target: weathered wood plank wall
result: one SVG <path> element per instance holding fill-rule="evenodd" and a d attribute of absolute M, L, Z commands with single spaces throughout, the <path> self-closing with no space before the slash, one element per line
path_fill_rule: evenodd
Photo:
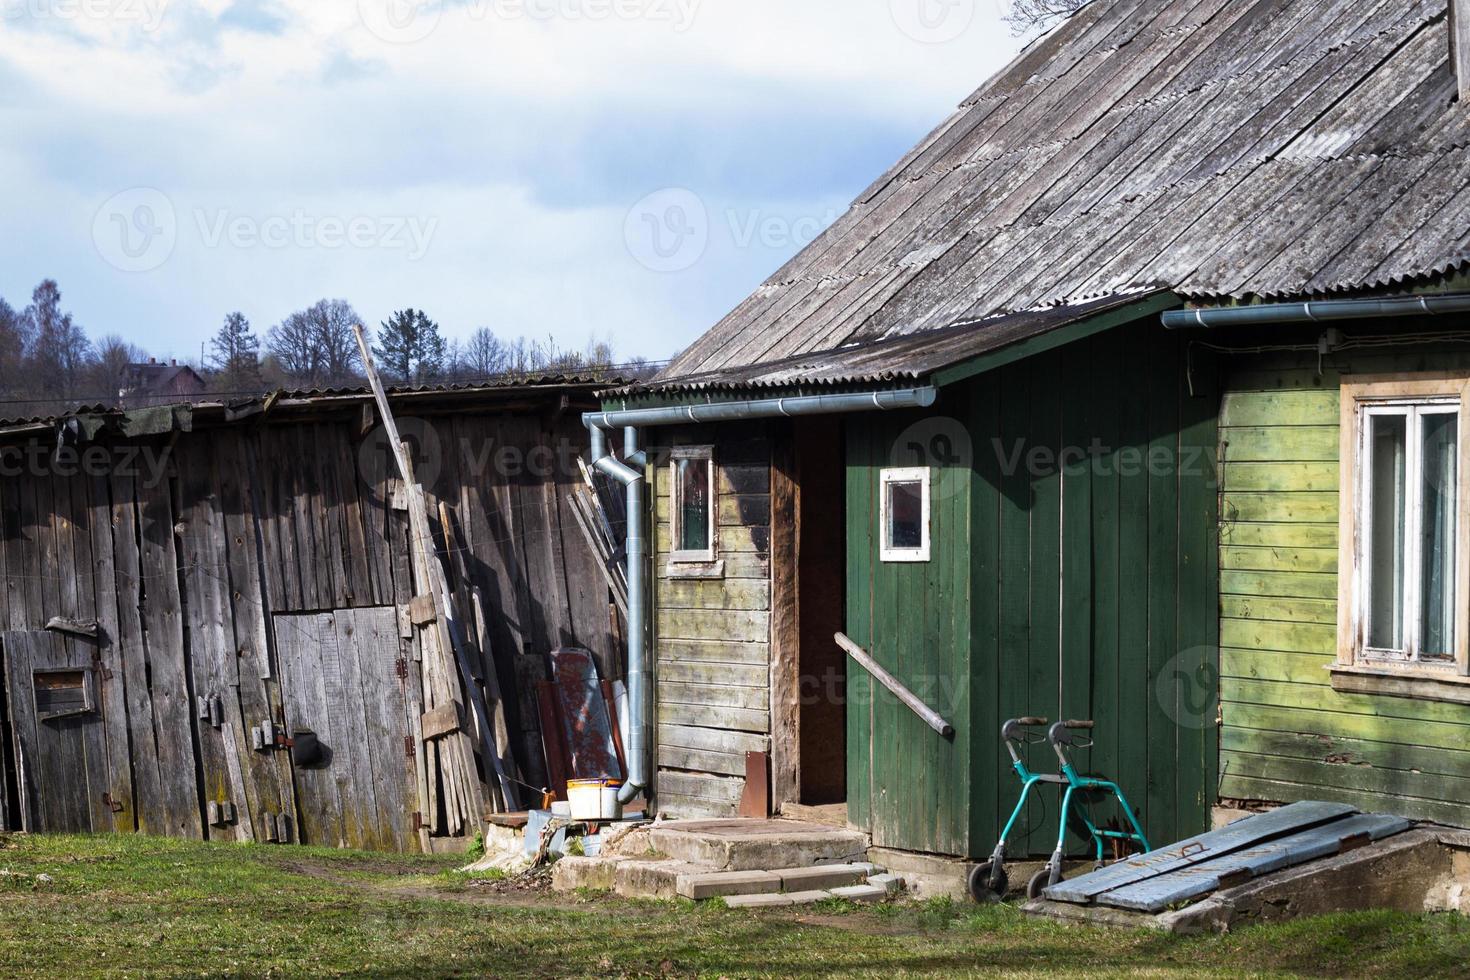
<path fill-rule="evenodd" d="M 658 770 L 655 787 L 660 811 L 671 816 L 733 816 L 743 791 L 746 751 L 770 751 L 771 697 L 771 507 L 770 444 L 761 428 L 748 424 L 658 433 L 664 442 L 650 451 L 656 521 L 654 580 Z M 665 451 L 669 444 L 699 445 L 716 443 L 718 572 L 699 578 L 680 577 L 695 573 L 670 566 L 670 476 Z"/>
<path fill-rule="evenodd" d="M 1284 802 L 1319 798 L 1461 826 L 1470 825 L 1470 706 L 1392 697 L 1338 693 L 1331 688 L 1328 668 L 1337 656 L 1338 583 L 1339 386 L 1345 371 L 1360 374 L 1445 370 L 1470 367 L 1465 351 L 1424 349 L 1330 355 L 1319 377 L 1316 355 L 1231 356 L 1220 418 L 1224 492 L 1220 549 L 1222 749 L 1219 790 L 1223 797 Z M 1271 343 L 1314 342 L 1316 333 L 1276 331 Z"/>
<path fill-rule="evenodd" d="M 359 405 L 350 405 L 227 425 L 205 423 L 170 437 L 103 441 L 112 461 L 100 475 L 71 475 L 41 454 L 37 474 L 10 478 L 0 490 L 0 626 L 5 626 L 5 689 L 12 771 L 26 783 L 28 801 L 10 820 L 38 830 L 134 830 L 179 836 L 415 849 L 418 770 L 406 743 L 421 703 L 417 631 L 401 631 L 401 611 L 414 597 L 403 496 L 364 428 Z M 468 586 L 481 592 L 495 671 L 505 695 L 518 769 L 537 786 L 545 776 L 533 692 L 551 648 L 576 645 L 592 650 L 605 677 L 620 676 L 618 626 L 605 584 L 564 502 L 586 437 L 574 411 L 543 395 L 504 409 L 426 409 L 407 434 L 420 443 L 419 473 L 432 497 L 447 504 Z M 96 678 L 98 704 L 85 718 L 31 724 L 35 650 L 65 665 L 87 667 Z M 320 772 L 294 768 L 288 750 L 257 750 L 254 731 L 268 722 L 284 733 L 301 726 L 329 735 L 332 760 Z M 26 768 L 20 752 L 41 752 L 36 733 L 81 731 L 55 751 L 76 754 L 89 784 L 58 810 L 60 761 Z M 53 617 L 97 624 L 98 637 L 42 632 Z M 418 818 L 432 830 L 443 814 L 429 811 Z M 115 465 L 141 449 L 131 468 Z"/>

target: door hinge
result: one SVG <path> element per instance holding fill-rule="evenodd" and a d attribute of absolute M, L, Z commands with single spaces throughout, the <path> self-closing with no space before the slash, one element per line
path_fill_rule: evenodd
<path fill-rule="evenodd" d="M 110 793 L 104 793 L 101 798 L 104 805 L 113 813 L 118 813 L 124 811 L 124 804 L 120 801 L 115 800 Z"/>
<path fill-rule="evenodd" d="M 406 758 L 412 759 L 416 758 L 415 741 L 412 735 L 404 735 L 404 745 Z"/>
<path fill-rule="evenodd" d="M 408 670 L 408 662 L 406 658 L 401 658 L 396 661 L 396 670 L 399 680 L 406 681 L 409 675 Z"/>

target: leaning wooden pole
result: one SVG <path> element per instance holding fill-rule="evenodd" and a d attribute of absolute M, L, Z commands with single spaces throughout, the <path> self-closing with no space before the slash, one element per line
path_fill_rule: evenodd
<path fill-rule="evenodd" d="M 422 487 L 415 482 L 385 389 L 377 372 L 362 324 L 354 324 L 353 328 L 365 369 L 408 499 L 411 532 L 422 550 L 428 574 L 430 590 L 439 616 L 447 629 L 460 675 L 475 714 L 485 759 L 495 762 L 499 757 L 493 741 L 491 722 L 486 705 L 469 664 L 464 628 L 448 592 L 448 580 L 441 559 L 435 549 L 429 523 L 427 505 Z M 506 803 L 513 807 L 517 798 L 513 786 L 497 766 Z"/>

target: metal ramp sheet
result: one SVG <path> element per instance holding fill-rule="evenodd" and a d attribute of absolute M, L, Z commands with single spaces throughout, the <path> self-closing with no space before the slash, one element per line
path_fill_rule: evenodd
<path fill-rule="evenodd" d="M 1209 894 L 1223 887 L 1230 887 L 1276 871 L 1298 866 L 1401 833 L 1411 828 L 1411 821 L 1398 817 L 1374 814 L 1353 816 L 1274 840 L 1261 843 L 1233 853 L 1104 893 L 1096 899 L 1099 904 L 1155 914 Z"/>
<path fill-rule="evenodd" d="M 1323 802 L 1301 802 L 1249 817 L 1221 829 L 1205 833 L 1159 850 L 1133 857 L 1098 871 L 1048 888 L 1044 894 L 1047 899 L 1087 905 L 1102 894 L 1230 854 L 1261 843 L 1330 823 L 1358 813 L 1356 808 L 1343 804 Z"/>

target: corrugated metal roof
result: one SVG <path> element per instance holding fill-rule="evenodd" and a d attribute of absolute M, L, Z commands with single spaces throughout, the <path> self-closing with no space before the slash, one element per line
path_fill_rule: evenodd
<path fill-rule="evenodd" d="M 1470 259 L 1470 113 L 1455 102 L 1446 0 L 1096 0 L 1022 53 L 865 192 L 844 216 L 671 364 L 661 379 L 709 374 L 933 330 L 1009 312 L 1158 286 L 1197 298 L 1277 297 L 1382 287 L 1458 269 Z"/>
<path fill-rule="evenodd" d="M 853 386 L 916 381 L 939 369 L 1004 348 L 1039 335 L 1139 301 L 1145 297 L 1131 293 L 1075 305 L 1065 305 L 1009 314 L 941 329 L 788 358 L 651 383 L 607 392 L 608 396 L 635 394 L 737 391 L 790 388 L 796 386 Z"/>
<path fill-rule="evenodd" d="M 436 395 L 471 396 L 478 394 L 512 395 L 520 392 L 535 393 L 566 388 L 586 389 L 589 393 L 611 386 L 625 384 L 632 380 L 621 375 L 571 374 L 510 375 L 467 382 L 388 386 L 386 390 L 390 398 L 431 397 Z M 276 400 L 302 407 L 313 403 L 370 398 L 373 391 L 366 385 L 325 388 L 280 390 Z M 122 415 L 126 410 L 115 405 L 94 404 L 68 405 L 56 414 L 0 419 L 0 428 L 14 429 L 20 427 L 47 426 L 67 417 L 83 415 Z M 159 408 L 168 404 L 187 405 L 197 409 L 222 409 L 262 401 L 270 392 L 249 395 L 232 395 L 210 394 L 194 397 L 182 396 L 172 403 L 160 403 Z"/>

